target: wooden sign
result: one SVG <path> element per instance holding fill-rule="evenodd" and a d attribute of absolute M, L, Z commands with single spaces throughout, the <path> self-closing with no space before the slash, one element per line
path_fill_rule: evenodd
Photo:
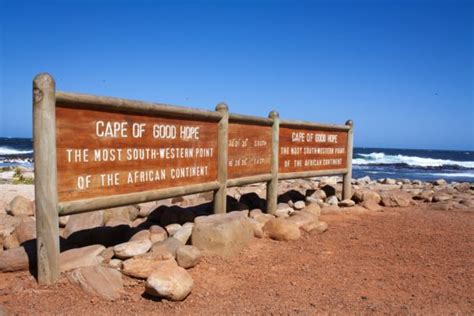
<path fill-rule="evenodd" d="M 305 129 L 284 127 L 280 127 L 279 140 L 279 172 L 283 173 L 343 169 L 347 167 L 348 131 L 329 131 L 321 129 Z"/>
<path fill-rule="evenodd" d="M 272 130 L 270 126 L 255 125 L 240 123 L 229 123 L 228 146 L 228 175 L 229 179 L 271 173 L 271 148 Z"/>
<path fill-rule="evenodd" d="M 217 180 L 217 124 L 212 122 L 151 116 L 66 107 L 56 104 L 56 140 L 58 184 L 58 200 L 62 202 L 153 190 L 213 181 Z"/>

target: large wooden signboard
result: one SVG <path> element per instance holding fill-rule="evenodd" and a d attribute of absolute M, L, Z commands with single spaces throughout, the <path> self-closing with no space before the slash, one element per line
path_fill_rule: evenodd
<path fill-rule="evenodd" d="M 166 188 L 213 181 L 217 180 L 217 123 L 209 122 L 109 112 L 87 109 L 76 109 L 58 104 L 56 108 L 56 127 L 58 187 L 58 200 L 62 202 Z"/>
<path fill-rule="evenodd" d="M 270 126 L 255 125 L 240 123 L 229 123 L 228 148 L 228 179 L 271 173 L 271 162 L 272 130 Z"/>
<path fill-rule="evenodd" d="M 348 131 L 329 131 L 322 129 L 310 129 L 287 127 L 280 127 L 279 142 L 279 172 L 282 173 L 345 169 L 347 166 Z"/>

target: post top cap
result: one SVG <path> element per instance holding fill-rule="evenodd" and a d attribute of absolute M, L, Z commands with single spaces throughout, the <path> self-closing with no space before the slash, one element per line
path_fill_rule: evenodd
<path fill-rule="evenodd" d="M 349 126 L 353 126 L 353 121 L 349 119 L 349 120 L 346 121 L 345 125 Z"/>
<path fill-rule="evenodd" d="M 217 104 L 215 109 L 217 110 L 215 111 L 228 111 L 228 106 L 225 102 L 221 102 Z"/>
<path fill-rule="evenodd" d="M 279 113 L 277 111 L 273 110 L 271 112 L 270 110 L 268 117 L 271 118 L 279 118 Z"/>

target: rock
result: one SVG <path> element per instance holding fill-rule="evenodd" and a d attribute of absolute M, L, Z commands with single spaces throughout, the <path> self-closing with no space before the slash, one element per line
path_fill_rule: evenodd
<path fill-rule="evenodd" d="M 166 231 L 168 232 L 169 236 L 173 236 L 182 226 L 180 224 L 174 223 L 172 224 L 168 224 L 170 225 L 165 226 Z"/>
<path fill-rule="evenodd" d="M 71 216 L 59 216 L 59 226 L 62 227 L 66 227 L 68 221 L 70 217 Z"/>
<path fill-rule="evenodd" d="M 462 192 L 466 192 L 470 190 L 471 188 L 471 184 L 468 182 L 462 182 L 464 183 L 459 183 L 455 185 L 454 184 L 454 188 L 458 191 Z"/>
<path fill-rule="evenodd" d="M 17 247 L 7 250 L 3 251 L 0 255 L 0 271 L 7 272 L 12 272 L 17 271 L 28 270 L 29 266 L 30 258 L 35 261 L 36 259 L 36 254 L 31 253 L 29 256 L 27 252 L 24 247 Z"/>
<path fill-rule="evenodd" d="M 316 226 L 317 225 L 320 217 L 312 213 L 305 211 L 297 211 L 299 212 L 295 212 L 292 216 L 287 219 L 287 221 L 295 224 L 300 228 L 307 232 L 311 232 Z"/>
<path fill-rule="evenodd" d="M 156 208 L 157 208 L 157 204 L 154 200 L 153 202 L 149 202 L 140 204 L 139 206 L 139 210 L 138 217 L 145 218 Z"/>
<path fill-rule="evenodd" d="M 328 230 L 328 224 L 325 222 L 319 222 L 315 228 L 314 231 L 317 231 L 319 233 L 323 233 Z"/>
<path fill-rule="evenodd" d="M 185 245 L 178 248 L 176 252 L 176 258 L 178 265 L 186 269 L 191 268 L 197 265 L 199 262 L 201 258 L 201 251 L 197 248 L 193 246 L 189 245 Z"/>
<path fill-rule="evenodd" d="M 164 253 L 168 252 L 172 254 L 173 257 L 176 257 L 176 252 L 179 247 L 183 246 L 183 243 L 177 239 L 173 237 L 170 237 L 165 240 L 154 244 L 153 245 L 151 251 L 151 253 Z"/>
<path fill-rule="evenodd" d="M 327 204 L 332 205 L 338 205 L 339 202 L 337 197 L 334 195 L 330 196 L 328 196 L 325 201 Z"/>
<path fill-rule="evenodd" d="M 341 210 L 338 205 L 324 205 L 321 210 L 321 214 L 327 214 L 336 213 L 340 213 L 341 211 Z"/>
<path fill-rule="evenodd" d="M 474 208 L 474 200 L 462 199 L 464 200 L 460 200 L 459 203 L 466 206 L 466 207 L 473 208 Z"/>
<path fill-rule="evenodd" d="M 149 230 L 141 230 L 136 233 L 130 238 L 130 242 L 131 241 L 148 240 L 150 240 L 150 236 L 151 234 Z"/>
<path fill-rule="evenodd" d="M 433 203 L 431 208 L 434 210 L 438 210 L 445 211 L 451 210 L 453 209 L 453 205 L 452 201 L 445 201 L 443 202 Z"/>
<path fill-rule="evenodd" d="M 20 246 L 20 243 L 18 239 L 15 234 L 13 234 L 4 238 L 3 243 L 3 247 L 7 250 L 14 248 L 16 248 Z"/>
<path fill-rule="evenodd" d="M 335 196 L 336 194 L 336 188 L 328 184 L 321 187 L 321 190 L 325 192 L 326 197 Z M 335 186 L 335 183 L 334 184 Z"/>
<path fill-rule="evenodd" d="M 320 190 L 315 190 L 309 197 L 316 199 L 323 200 L 327 197 L 326 193 L 324 192 L 326 191 Z"/>
<path fill-rule="evenodd" d="M 104 222 L 103 217 L 103 211 L 94 211 L 96 212 L 91 212 L 79 214 L 71 215 L 65 228 L 63 236 L 67 238 L 74 233 L 82 230 L 86 230 L 97 227 L 103 226 Z"/>
<path fill-rule="evenodd" d="M 297 210 L 302 210 L 306 205 L 304 201 L 298 201 L 294 203 L 294 208 Z"/>
<path fill-rule="evenodd" d="M 141 240 L 125 242 L 114 246 L 114 252 L 116 257 L 120 259 L 125 259 L 129 258 L 146 253 L 151 248 L 152 244 L 150 240 L 146 239 L 147 240 Z"/>
<path fill-rule="evenodd" d="M 6 212 L 11 215 L 19 217 L 24 216 L 33 216 L 34 214 L 34 203 L 30 200 L 20 195 L 18 195 L 7 205 Z"/>
<path fill-rule="evenodd" d="M 397 181 L 394 179 L 388 178 L 384 178 L 386 179 L 383 179 L 382 183 L 385 184 L 389 185 L 393 185 L 397 184 Z"/>
<path fill-rule="evenodd" d="M 355 191 L 352 197 L 352 200 L 357 203 L 360 203 L 365 201 L 372 200 L 376 203 L 379 204 L 381 200 L 381 197 L 377 192 L 369 190 L 359 190 Z"/>
<path fill-rule="evenodd" d="M 82 290 L 89 294 L 113 301 L 119 299 L 124 292 L 123 282 L 121 273 L 113 269 L 100 266 L 93 266 L 89 267 L 83 267 L 75 270 L 69 274 L 68 278 L 71 282 L 80 286 Z"/>
<path fill-rule="evenodd" d="M 123 265 L 123 261 L 119 259 L 111 259 L 108 264 L 109 264 L 110 267 L 118 270 L 121 270 Z M 130 258 L 129 260 L 131 260 Z"/>
<path fill-rule="evenodd" d="M 103 263 L 107 263 L 114 257 L 114 253 L 113 246 L 110 246 L 103 250 L 100 255 L 103 259 Z"/>
<path fill-rule="evenodd" d="M 262 210 L 258 209 L 252 209 L 249 213 L 249 217 L 252 218 L 256 218 L 254 217 L 259 216 L 265 213 L 262 212 Z"/>
<path fill-rule="evenodd" d="M 366 200 L 368 201 L 363 201 L 361 205 L 368 210 L 373 211 L 382 211 L 383 209 L 380 205 L 373 200 Z"/>
<path fill-rule="evenodd" d="M 147 219 L 145 218 L 137 218 L 131 223 L 131 227 L 138 227 L 143 225 L 141 224 L 145 224 L 148 228 L 149 224 L 148 226 L 149 223 L 147 223 Z"/>
<path fill-rule="evenodd" d="M 371 178 L 368 176 L 363 177 L 359 178 L 356 180 L 358 184 L 367 184 L 371 182 Z"/>
<path fill-rule="evenodd" d="M 263 224 L 257 220 L 253 218 L 249 218 L 248 220 L 249 222 L 252 226 L 254 233 L 254 237 L 261 238 L 263 238 Z"/>
<path fill-rule="evenodd" d="M 284 219 L 280 218 L 270 219 L 263 227 L 264 234 L 270 238 L 275 240 L 282 241 L 296 240 L 301 237 L 301 233 L 298 226 L 296 224 Z"/>
<path fill-rule="evenodd" d="M 413 197 L 414 200 L 420 200 L 424 202 L 431 202 L 433 198 L 434 192 L 433 190 L 423 190 L 423 191 Z"/>
<path fill-rule="evenodd" d="M 310 203 L 312 204 L 308 204 L 302 211 L 308 212 L 313 214 L 319 217 L 321 213 L 321 207 L 316 203 Z"/>
<path fill-rule="evenodd" d="M 168 265 L 177 266 L 176 262 L 173 258 L 165 260 L 157 260 L 147 254 L 146 255 L 133 258 L 123 261 L 122 266 L 122 273 L 135 278 L 144 279 L 148 278 L 157 268 L 164 265 Z"/>
<path fill-rule="evenodd" d="M 338 206 L 343 207 L 350 207 L 355 205 L 355 202 L 354 201 L 350 199 L 345 199 L 347 200 L 343 200 L 338 203 Z"/>
<path fill-rule="evenodd" d="M 130 222 L 134 220 L 138 217 L 139 211 L 138 207 L 134 205 L 131 205 L 127 206 L 119 207 L 107 209 L 103 211 L 103 220 L 105 223 L 114 218 L 117 219 L 122 219 L 128 222 Z"/>
<path fill-rule="evenodd" d="M 294 211 L 294 209 L 290 207 L 288 207 L 284 209 L 276 209 L 274 213 L 275 216 L 279 218 L 286 218 L 290 216 Z"/>
<path fill-rule="evenodd" d="M 447 181 L 443 179 L 440 179 L 433 181 L 433 184 L 436 186 L 445 186 L 447 185 Z"/>
<path fill-rule="evenodd" d="M 193 227 L 193 225 L 184 225 L 178 230 L 174 233 L 173 237 L 180 241 L 184 246 L 188 241 L 191 235 Z"/>
<path fill-rule="evenodd" d="M 0 214 L 0 238 L 4 238 L 8 236 L 13 233 L 14 229 L 22 222 L 22 219 L 20 218 L 9 215 L 4 214 Z"/>
<path fill-rule="evenodd" d="M 216 255 L 226 257 L 231 256 L 246 246 L 253 238 L 253 228 L 248 219 L 248 218 L 238 212 L 231 212 L 226 214 L 217 214 L 206 216 L 197 217 L 192 231 L 192 244 L 201 250 L 204 255 Z"/>
<path fill-rule="evenodd" d="M 174 301 L 180 301 L 187 297 L 191 291 L 194 285 L 193 280 L 189 273 L 182 267 L 170 265 L 162 265 L 155 270 L 147 279 L 145 288 L 145 292 L 150 295 L 165 298 Z"/>
<path fill-rule="evenodd" d="M 167 231 L 163 228 L 157 225 L 152 225 L 149 230 L 150 232 L 150 240 L 154 243 L 165 240 L 168 236 L 168 235 Z"/>
<path fill-rule="evenodd" d="M 36 222 L 34 221 L 27 221 L 20 223 L 15 229 L 13 233 L 17 238 L 18 242 L 21 244 L 26 241 L 31 240 L 36 238 Z"/>
<path fill-rule="evenodd" d="M 122 218 L 111 218 L 106 222 L 104 226 L 109 227 L 127 226 L 130 227 L 131 225 L 130 221 Z"/>
<path fill-rule="evenodd" d="M 412 200 L 410 195 L 407 193 L 402 191 L 394 190 L 390 190 L 388 191 L 382 192 L 381 197 L 381 202 L 383 206 L 390 207 L 406 207 L 410 205 Z"/>
<path fill-rule="evenodd" d="M 432 202 L 442 202 L 447 201 L 452 199 L 452 196 L 446 193 L 440 192 L 436 192 L 438 193 L 435 193 L 432 200 L 434 201 Z"/>
<path fill-rule="evenodd" d="M 262 226 L 269 220 L 273 218 L 275 218 L 276 217 L 270 214 L 256 214 L 252 219 L 256 220 L 257 221 L 262 224 Z"/>
<path fill-rule="evenodd" d="M 60 263 L 60 268 L 62 272 L 82 267 L 98 265 L 102 263 L 104 259 L 101 254 L 106 248 L 102 245 L 92 245 L 87 247 L 77 248 L 71 249 L 60 253 L 59 259 Z"/>

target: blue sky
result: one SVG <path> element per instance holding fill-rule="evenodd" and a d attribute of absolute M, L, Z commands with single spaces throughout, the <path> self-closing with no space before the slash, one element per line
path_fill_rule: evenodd
<path fill-rule="evenodd" d="M 88 93 L 168 103 L 212 110 L 219 101 L 227 102 L 232 112 L 263 116 L 273 109 L 279 110 L 281 118 L 298 119 L 329 123 L 343 123 L 350 117 L 356 122 L 355 146 L 439 149 L 474 149 L 474 50 L 474 1 L 165 1 L 16 1 L 0 0 L 0 136 L 32 137 L 31 80 L 38 72 L 49 72 L 55 77 L 58 90 Z"/>

